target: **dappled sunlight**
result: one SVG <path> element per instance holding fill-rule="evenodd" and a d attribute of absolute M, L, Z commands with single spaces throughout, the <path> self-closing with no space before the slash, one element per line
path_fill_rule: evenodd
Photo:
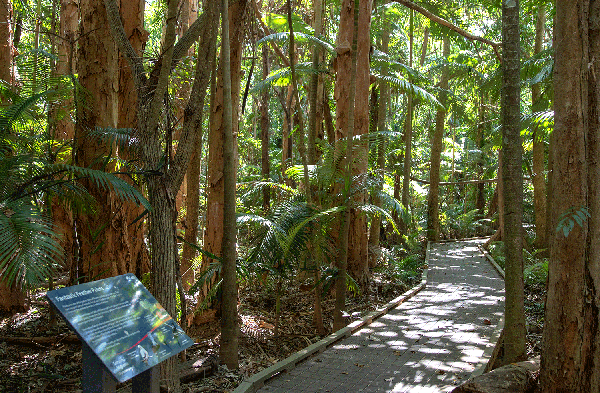
<path fill-rule="evenodd" d="M 438 256 L 431 259 L 427 286 L 412 299 L 400 305 L 353 335 L 334 345 L 324 352 L 305 362 L 281 378 L 277 378 L 268 384 L 285 390 L 289 383 L 302 380 L 302 375 L 310 375 L 335 391 L 358 391 L 360 386 L 363 392 L 447 392 L 466 379 L 479 366 L 486 363 L 489 350 L 495 343 L 489 342 L 503 316 L 504 282 L 478 251 L 476 241 L 458 251 L 451 250 L 449 244 L 434 244 L 430 254 Z M 307 389 L 293 391 L 312 392 L 320 389 Z"/>

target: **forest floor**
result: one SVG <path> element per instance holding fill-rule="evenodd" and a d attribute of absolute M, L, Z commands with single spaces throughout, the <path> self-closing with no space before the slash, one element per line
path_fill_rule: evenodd
<path fill-rule="evenodd" d="M 49 308 L 43 288 L 32 294 L 29 311 L 10 317 L 0 317 L 0 392 L 20 393 L 69 392 L 81 392 L 81 344 L 59 316 L 57 325 L 51 327 L 49 323 Z M 241 328 L 240 345 L 240 368 L 231 372 L 224 365 L 212 369 L 211 375 L 182 384 L 182 392 L 230 392 L 242 381 L 249 376 L 320 340 L 312 320 L 313 315 L 314 293 L 299 285 L 288 285 L 282 296 L 278 336 L 274 334 L 275 314 L 275 302 L 274 291 L 247 287 L 240 291 L 239 311 Z M 400 282 L 397 275 L 390 274 L 382 268 L 373 278 L 368 289 L 359 296 L 348 298 L 348 313 L 354 318 L 358 318 L 395 298 L 417 283 L 421 278 L 417 271 Z M 187 351 L 187 359 L 199 359 L 210 362 L 218 357 L 219 323 L 213 318 L 199 325 L 188 328 L 188 335 L 198 343 Z M 543 317 L 543 304 L 544 288 L 528 286 L 526 290 L 526 307 L 528 331 L 528 355 L 533 356 L 539 355 Z M 333 304 L 333 296 L 328 296 L 323 300 L 324 322 L 327 334 L 331 333 Z M 131 391 L 127 383 L 118 385 L 118 392 Z"/>

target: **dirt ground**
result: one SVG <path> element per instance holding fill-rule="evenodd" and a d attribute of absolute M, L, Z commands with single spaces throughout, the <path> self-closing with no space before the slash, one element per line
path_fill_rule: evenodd
<path fill-rule="evenodd" d="M 41 289 L 32 294 L 29 311 L 10 318 L 0 317 L 0 392 L 25 393 L 63 392 L 67 393 L 81 391 L 81 344 L 59 316 L 54 326 L 50 326 L 48 302 L 45 297 L 45 290 Z M 218 366 L 207 376 L 182 384 L 182 392 L 230 392 L 247 377 L 285 358 L 291 354 L 321 339 L 313 323 L 313 313 L 314 293 L 296 285 L 288 285 L 282 297 L 279 331 L 275 336 L 275 297 L 273 291 L 254 288 L 243 288 L 240 292 L 239 310 L 241 331 L 240 340 L 240 369 L 231 371 L 224 366 Z M 396 282 L 384 274 L 376 274 L 368 290 L 360 296 L 348 298 L 350 319 L 356 319 L 395 298 L 413 286 L 415 282 Z M 187 359 L 197 359 L 215 363 L 218 358 L 219 324 L 216 318 L 207 318 L 204 322 L 196 326 L 187 327 L 187 333 L 197 343 L 186 352 Z M 533 357 L 539 355 L 543 320 L 544 288 L 526 288 L 526 306 L 528 338 L 528 356 Z M 323 300 L 324 320 L 327 334 L 331 333 L 333 304 L 333 297 L 329 296 Z M 128 383 L 118 385 L 118 392 L 131 391 Z"/>
<path fill-rule="evenodd" d="M 31 295 L 31 303 L 28 312 L 0 319 L 0 392 L 23 393 L 63 392 L 67 393 L 81 391 L 81 344 L 60 316 L 52 327 L 49 318 L 50 313 L 44 290 L 40 289 Z M 239 313 L 241 330 L 240 341 L 240 369 L 232 371 L 220 365 L 211 375 L 182 385 L 182 392 L 230 392 L 247 377 L 285 358 L 291 354 L 321 339 L 313 323 L 314 293 L 296 285 L 288 285 L 281 299 L 281 313 L 278 335 L 275 335 L 275 297 L 272 291 L 246 287 L 240 291 Z M 348 298 L 350 319 L 356 319 L 404 293 L 413 283 L 394 283 L 383 274 L 376 274 L 368 290 L 360 296 Z M 197 343 L 185 352 L 187 359 L 200 359 L 206 361 L 213 361 L 218 358 L 219 324 L 216 318 L 206 318 L 200 325 L 187 327 L 187 334 Z M 327 334 L 331 333 L 333 304 L 333 296 L 323 299 L 324 319 Z M 128 383 L 118 385 L 118 392 L 128 392 Z"/>

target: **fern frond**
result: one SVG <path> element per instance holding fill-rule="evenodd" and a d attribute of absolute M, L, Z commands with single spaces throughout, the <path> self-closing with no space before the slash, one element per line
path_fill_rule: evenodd
<path fill-rule="evenodd" d="M 377 79 L 378 79 L 397 89 L 401 92 L 411 95 L 416 98 L 424 101 L 436 107 L 443 108 L 443 105 L 438 101 L 436 97 L 422 88 L 415 85 L 411 83 L 406 80 L 391 76 L 375 75 Z"/>

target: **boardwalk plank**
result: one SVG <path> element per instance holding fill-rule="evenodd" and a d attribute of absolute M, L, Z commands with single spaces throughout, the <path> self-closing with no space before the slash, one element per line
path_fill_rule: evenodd
<path fill-rule="evenodd" d="M 364 392 L 415 392 L 432 393 L 447 392 L 466 379 L 481 365 L 486 363 L 495 342 L 489 341 L 498 338 L 495 331 L 503 316 L 504 281 L 476 247 L 482 240 L 470 240 L 452 243 L 436 243 L 431 245 L 427 287 L 413 297 L 348 337 L 338 342 L 323 352 L 266 382 L 259 392 L 293 392 L 302 393 L 325 392 L 333 393 Z"/>

